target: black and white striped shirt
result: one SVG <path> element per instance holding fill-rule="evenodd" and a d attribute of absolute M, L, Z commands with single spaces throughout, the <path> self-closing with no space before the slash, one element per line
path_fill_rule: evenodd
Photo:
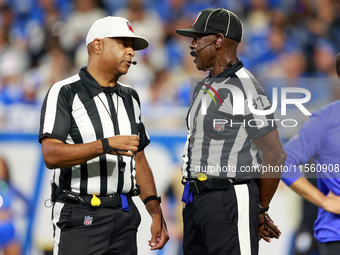
<path fill-rule="evenodd" d="M 78 74 L 54 84 L 50 89 L 45 98 L 41 112 L 41 119 L 39 137 L 39 143 L 43 139 L 47 137 L 58 139 L 67 144 L 76 144 L 89 143 L 97 140 L 103 138 L 111 137 L 117 135 L 127 135 L 136 134 L 140 136 L 140 144 L 138 150 L 141 151 L 150 143 L 149 138 L 142 121 L 140 102 L 137 92 L 131 87 L 119 83 L 113 88 L 113 91 L 105 91 L 97 82 L 86 70 L 86 68 L 82 68 Z M 87 194 L 93 194 L 108 195 L 116 192 L 127 193 L 134 189 L 136 184 L 135 179 L 134 159 L 129 157 L 123 157 L 124 162 L 126 163 L 125 172 L 118 171 L 118 159 L 116 155 L 104 154 L 82 164 L 67 168 L 55 169 L 54 182 L 61 188 L 86 195 Z"/>
<path fill-rule="evenodd" d="M 259 168 L 262 162 L 262 157 L 260 152 L 252 140 L 260 137 L 276 129 L 277 127 L 274 120 L 273 114 L 265 115 L 254 114 L 248 106 L 250 95 L 252 99 L 251 103 L 256 110 L 267 110 L 271 108 L 271 104 L 270 100 L 258 82 L 249 71 L 244 68 L 242 63 L 239 59 L 233 66 L 227 69 L 215 78 L 208 77 L 197 83 L 193 94 L 193 98 L 187 117 L 188 135 L 183 158 L 182 173 L 185 178 L 195 178 L 200 171 L 212 177 L 238 179 L 242 180 L 255 178 L 259 173 Z"/>

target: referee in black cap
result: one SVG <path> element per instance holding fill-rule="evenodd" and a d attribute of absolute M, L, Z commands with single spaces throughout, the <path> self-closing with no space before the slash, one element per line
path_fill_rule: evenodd
<path fill-rule="evenodd" d="M 258 243 L 263 229 L 264 215 L 268 211 L 270 202 L 277 188 L 281 175 L 280 171 L 263 171 L 271 167 L 277 169 L 284 165 L 286 154 L 283 149 L 272 114 L 260 114 L 266 110 L 271 109 L 271 103 L 261 86 L 248 70 L 243 67 L 243 63 L 237 56 L 237 48 L 243 37 L 243 29 L 241 21 L 233 12 L 222 9 L 207 9 L 200 12 L 194 22 L 192 28 L 175 30 L 179 34 L 193 39 L 190 44 L 191 54 L 194 58 L 194 62 L 198 70 L 209 71 L 209 75 L 196 84 L 187 118 L 188 138 L 185 148 L 182 168 L 184 189 L 183 196 L 184 208 L 183 212 L 184 230 L 183 250 L 185 255 L 253 255 L 258 254 Z"/>
<path fill-rule="evenodd" d="M 83 67 L 78 74 L 54 84 L 46 96 L 42 107 L 39 140 L 42 145 L 43 156 L 47 167 L 55 170 L 52 185 L 52 200 L 53 204 L 52 219 L 54 230 L 54 243 L 53 254 L 74 255 L 98 254 L 133 255 L 137 254 L 136 235 L 141 219 L 140 215 L 131 197 L 139 194 L 152 218 L 150 250 L 161 249 L 169 239 L 160 207 L 160 199 L 157 195 L 152 173 L 143 151 L 150 141 L 143 123 L 139 98 L 137 92 L 131 87 L 117 82 L 120 76 L 126 74 L 133 62 L 134 51 L 147 48 L 149 44 L 145 38 L 135 35 L 132 27 L 128 20 L 118 17 L 107 17 L 94 22 L 87 35 L 86 42 L 89 57 L 87 67 Z"/>

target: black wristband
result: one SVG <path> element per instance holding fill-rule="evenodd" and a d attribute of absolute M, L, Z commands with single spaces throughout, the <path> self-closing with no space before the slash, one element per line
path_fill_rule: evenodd
<path fill-rule="evenodd" d="M 259 206 L 259 213 L 261 213 L 266 214 L 264 213 L 268 212 L 269 208 L 269 206 L 266 208 L 262 207 L 260 203 Z"/>
<path fill-rule="evenodd" d="M 161 197 L 158 197 L 154 195 L 150 195 L 152 196 L 149 196 L 143 200 L 143 202 L 145 205 L 149 202 L 153 200 L 157 200 L 160 204 L 161 202 Z"/>
<path fill-rule="evenodd" d="M 101 140 L 103 148 L 103 154 L 107 154 L 110 153 L 111 149 L 111 148 L 110 146 L 107 138 L 102 138 Z"/>

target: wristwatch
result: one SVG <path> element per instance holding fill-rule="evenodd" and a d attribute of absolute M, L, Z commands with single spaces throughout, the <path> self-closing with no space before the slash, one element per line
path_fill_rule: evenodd
<path fill-rule="evenodd" d="M 264 213 L 268 212 L 269 208 L 269 206 L 266 208 L 262 207 L 260 203 L 259 204 L 259 213 L 266 214 Z"/>

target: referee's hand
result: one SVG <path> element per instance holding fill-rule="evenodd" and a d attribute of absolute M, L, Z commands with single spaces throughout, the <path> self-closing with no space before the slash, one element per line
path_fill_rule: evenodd
<path fill-rule="evenodd" d="M 271 242 L 271 240 L 269 239 L 274 238 L 279 239 L 281 232 L 270 217 L 268 213 L 265 213 L 264 226 L 263 230 L 260 236 L 260 238 L 264 239 L 267 242 Z"/>
<path fill-rule="evenodd" d="M 259 213 L 259 226 L 258 230 L 259 236 L 259 240 L 261 239 L 263 230 L 264 229 L 265 215 L 263 213 Z"/>
<path fill-rule="evenodd" d="M 109 144 L 114 150 L 110 150 L 110 154 L 115 155 L 129 156 L 130 157 L 134 155 L 138 150 L 139 142 L 140 138 L 136 135 L 116 135 L 116 136 L 108 138 Z"/>
<path fill-rule="evenodd" d="M 161 215 L 157 214 L 159 215 L 153 215 L 152 219 L 151 232 L 152 235 L 151 240 L 147 241 L 149 242 L 150 250 L 159 250 L 163 248 L 168 241 L 169 240 L 169 236 L 164 219 Z"/>

